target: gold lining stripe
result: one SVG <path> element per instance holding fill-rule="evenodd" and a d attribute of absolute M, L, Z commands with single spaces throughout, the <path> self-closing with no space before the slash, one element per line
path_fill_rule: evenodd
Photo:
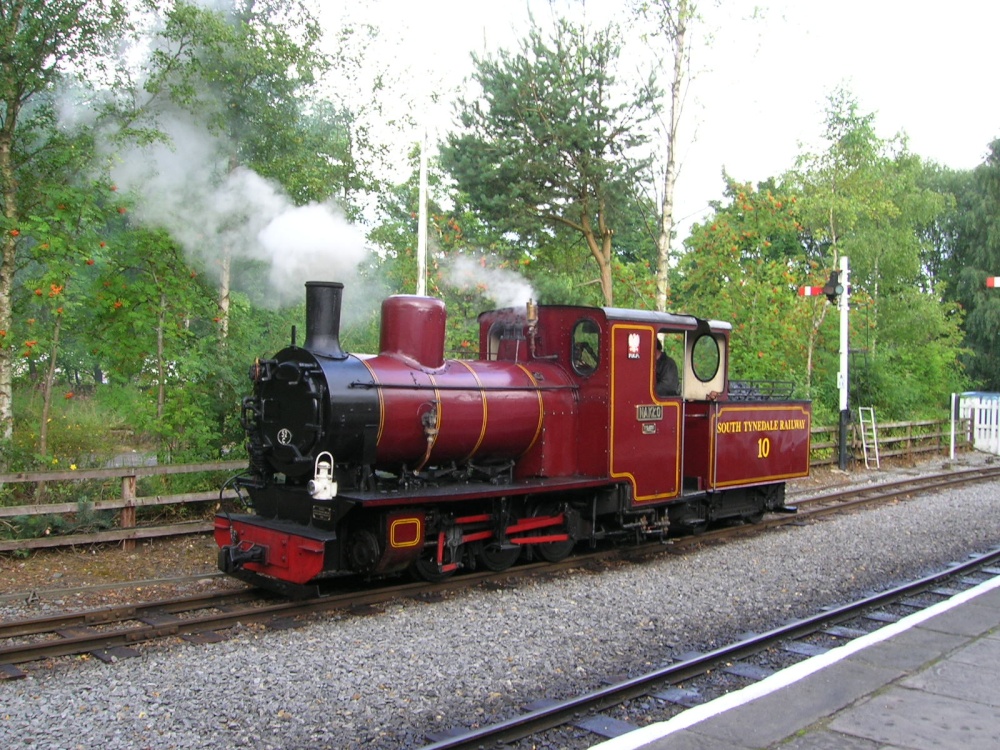
<path fill-rule="evenodd" d="M 544 421 L 544 403 L 541 390 L 536 390 L 536 394 L 538 403 L 538 421 L 535 434 L 529 445 L 521 455 L 522 456 L 526 455 L 536 444 L 542 432 Z M 534 388 L 539 388 L 539 384 L 530 371 L 522 363 L 515 363 L 526 375 Z"/>
<path fill-rule="evenodd" d="M 380 443 L 384 428 L 385 414 L 385 406 L 384 402 L 383 389 L 379 387 L 380 383 L 374 370 L 369 364 L 367 360 L 358 359 L 368 370 L 373 380 L 378 398 L 379 408 L 379 424 L 376 445 Z"/>
<path fill-rule="evenodd" d="M 417 517 L 406 517 L 393 520 L 390 527 L 390 531 L 389 535 L 391 547 L 399 549 L 416 546 L 423 542 L 422 525 L 421 519 Z M 416 530 L 413 542 L 399 543 L 396 540 L 396 529 L 403 526 L 416 525 Z"/>
<path fill-rule="evenodd" d="M 427 373 L 428 379 L 430 383 L 434 388 L 434 396 L 436 416 L 436 422 L 435 426 L 436 432 L 429 451 L 427 453 L 427 461 L 429 462 L 435 446 L 441 434 L 441 426 L 443 418 L 443 404 L 441 398 L 441 393 L 433 374 Z"/>
<path fill-rule="evenodd" d="M 471 374 L 475 380 L 479 388 L 482 407 L 482 425 L 480 435 L 476 444 L 467 456 L 461 460 L 466 461 L 471 459 L 475 456 L 483 442 L 487 431 L 488 413 L 488 403 L 485 391 L 482 382 L 475 371 L 468 362 L 460 360 L 454 360 L 459 364 L 465 367 Z"/>
<path fill-rule="evenodd" d="M 615 417 L 617 402 L 615 391 L 616 383 L 616 364 L 618 360 L 616 353 L 617 346 L 615 332 L 620 329 L 624 330 L 647 331 L 655 338 L 656 332 L 652 326 L 645 325 L 626 324 L 611 326 L 609 334 L 611 339 L 610 376 L 611 387 L 610 394 L 610 427 L 609 466 L 612 478 L 627 478 L 631 482 L 633 491 L 633 503 L 637 504 L 673 498 L 679 496 L 681 488 L 681 442 L 683 438 L 683 429 L 679 402 L 663 402 L 655 398 L 654 377 L 655 357 L 650 363 L 650 386 L 654 403 L 661 403 L 665 406 L 672 406 L 676 413 L 676 437 L 673 445 L 675 456 L 675 491 L 671 493 L 663 493 L 641 496 L 637 494 L 637 478 L 629 471 L 615 471 Z"/>

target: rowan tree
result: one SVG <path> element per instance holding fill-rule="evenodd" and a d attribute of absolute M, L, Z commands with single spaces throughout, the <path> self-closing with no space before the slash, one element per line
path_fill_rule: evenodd
<path fill-rule="evenodd" d="M 24 322 L 14 318 L 15 275 L 22 262 L 22 253 L 27 247 L 44 244 L 45 240 L 32 232 L 41 225 L 33 221 L 29 232 L 28 216 L 44 216 L 44 197 L 55 185 L 79 185 L 79 175 L 88 173 L 90 148 L 66 149 L 67 136 L 59 128 L 59 96 L 72 81 L 86 77 L 90 88 L 112 83 L 111 70 L 117 46 L 127 31 L 126 3 L 115 0 L 0 0 L 0 191 L 0 333 L 0 442 L 11 439 L 13 428 L 12 392 L 15 363 L 20 355 L 20 342 L 27 339 Z M 88 143 L 84 127 L 76 131 L 81 146 Z"/>

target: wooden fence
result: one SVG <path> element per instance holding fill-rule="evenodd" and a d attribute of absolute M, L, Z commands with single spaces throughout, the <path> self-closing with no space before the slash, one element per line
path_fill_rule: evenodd
<path fill-rule="evenodd" d="M 184 494 L 136 496 L 137 480 L 144 477 L 190 474 L 208 472 L 239 472 L 247 466 L 243 460 L 212 463 L 158 466 L 122 467 L 90 470 L 0 474 L 0 484 L 19 483 L 78 482 L 88 480 L 118 480 L 121 486 L 121 497 L 85 505 L 91 511 L 119 511 L 118 528 L 89 533 L 44 536 L 39 538 L 0 540 L 0 552 L 4 552 L 95 543 L 122 542 L 126 550 L 134 548 L 135 540 L 184 534 L 210 532 L 213 526 L 210 521 L 198 520 L 164 525 L 136 526 L 136 513 L 138 508 L 236 499 L 235 493 L 228 491 L 220 496 L 219 490 Z M 950 444 L 950 420 L 923 421 L 877 424 L 881 457 L 911 457 L 926 453 L 948 453 Z M 838 463 L 838 427 L 819 427 L 812 430 L 811 465 L 816 466 Z M 79 503 L 35 503 L 30 505 L 0 506 L 0 519 L 80 513 Z M 854 460 L 861 460 L 861 437 L 855 426 L 849 453 Z M 957 449 L 970 449 L 971 444 L 966 427 L 958 432 Z"/>
<path fill-rule="evenodd" d="M 929 453 L 948 453 L 950 449 L 951 431 L 951 419 L 880 423 L 876 425 L 880 458 L 910 458 Z M 839 439 L 839 426 L 812 428 L 811 465 L 816 466 L 838 463 Z M 860 426 L 857 422 L 852 424 L 848 454 L 852 461 L 863 461 L 863 447 Z M 973 448 L 969 432 L 968 420 L 961 420 L 956 427 L 956 450 L 968 450 Z M 869 434 L 869 451 L 872 451 Z"/>
<path fill-rule="evenodd" d="M 208 472 L 237 472 L 246 468 L 245 460 L 209 463 L 157 466 L 116 467 L 104 469 L 0 474 L 0 485 L 8 483 L 41 483 L 94 480 L 103 481 L 110 479 L 120 481 L 121 497 L 85 504 L 88 511 L 120 511 L 118 528 L 92 533 L 46 536 L 30 539 L 0 540 L 0 552 L 105 542 L 123 542 L 126 549 L 134 548 L 135 540 L 149 538 L 191 533 L 203 533 L 212 530 L 212 523 L 207 521 L 190 521 L 166 525 L 136 526 L 137 509 L 144 507 L 165 506 L 236 498 L 232 491 L 221 495 L 219 490 L 204 492 L 166 495 L 137 496 L 137 480 L 144 477 L 178 475 Z M 81 512 L 80 504 L 75 503 L 40 503 L 12 506 L 0 506 L 0 519 L 49 515 L 75 514 Z"/>

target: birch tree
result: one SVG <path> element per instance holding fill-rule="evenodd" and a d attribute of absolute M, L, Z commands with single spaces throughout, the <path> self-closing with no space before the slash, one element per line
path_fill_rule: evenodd
<path fill-rule="evenodd" d="M 659 68 L 669 70 L 669 100 L 666 107 L 666 119 L 663 130 L 662 143 L 664 158 L 661 187 L 662 191 L 657 235 L 656 308 L 661 311 L 666 310 L 670 292 L 669 271 L 671 263 L 674 226 L 674 197 L 678 172 L 678 150 L 680 123 L 687 86 L 690 79 L 691 53 L 691 39 L 690 26 L 696 18 L 696 6 L 692 0 L 643 0 L 634 6 L 636 14 L 650 24 L 651 47 L 660 59 Z"/>

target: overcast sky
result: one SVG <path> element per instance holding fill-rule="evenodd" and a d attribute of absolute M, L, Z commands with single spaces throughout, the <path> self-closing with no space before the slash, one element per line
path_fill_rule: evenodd
<path fill-rule="evenodd" d="M 887 138 L 901 131 L 907 133 L 911 152 L 954 168 L 972 168 L 982 162 L 989 142 L 1000 136 L 1000 98 L 990 84 L 997 71 L 996 32 L 1000 27 L 1000 3 L 989 0 L 953 0 L 949 3 L 920 0 L 724 0 L 718 3 L 701 0 L 706 22 L 699 28 L 712 32 L 712 41 L 694 48 L 694 67 L 700 71 L 692 86 L 684 115 L 681 174 L 678 183 L 676 218 L 685 227 L 705 214 L 709 201 L 722 197 L 722 168 L 739 181 L 756 181 L 781 174 L 822 132 L 826 97 L 841 84 L 856 95 L 862 112 L 875 112 L 877 134 Z M 507 0 L 498 3 L 479 0 L 370 0 L 352 10 L 383 29 L 382 59 L 407 82 L 406 89 L 419 98 L 419 92 L 457 87 L 471 71 L 470 52 L 514 47 L 526 32 L 530 11 L 540 23 L 552 18 L 553 9 L 573 8 L 578 19 L 581 5 L 588 22 L 602 25 L 607 19 L 626 20 L 624 0 Z M 425 120 L 439 135 L 452 121 L 450 102 L 426 105 Z M 749 19 L 758 7 L 759 18 Z"/>

